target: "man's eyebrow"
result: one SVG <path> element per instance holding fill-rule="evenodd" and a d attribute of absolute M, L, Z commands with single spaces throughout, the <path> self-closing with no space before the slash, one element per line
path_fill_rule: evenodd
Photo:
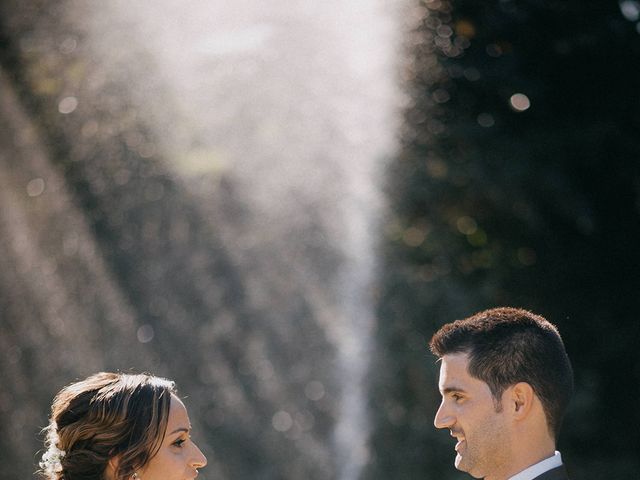
<path fill-rule="evenodd" d="M 169 435 L 172 435 L 179 432 L 185 432 L 189 433 L 190 429 L 189 428 L 181 427 L 180 427 L 170 433 Z"/>
<path fill-rule="evenodd" d="M 463 388 L 455 386 L 449 386 L 451 387 L 447 387 L 442 390 L 441 391 L 442 394 L 459 393 L 466 393 L 466 392 Z"/>

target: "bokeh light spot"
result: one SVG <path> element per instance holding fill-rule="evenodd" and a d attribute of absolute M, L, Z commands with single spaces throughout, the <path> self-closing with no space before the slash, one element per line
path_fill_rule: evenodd
<path fill-rule="evenodd" d="M 323 398 L 325 394 L 325 390 L 324 385 L 320 382 L 315 380 L 308 383 L 305 388 L 305 394 L 307 398 L 313 401 L 317 401 Z"/>
<path fill-rule="evenodd" d="M 154 337 L 155 332 L 152 326 L 148 324 L 146 324 L 139 327 L 137 331 L 137 338 L 140 343 L 147 343 L 151 342 Z"/>
<path fill-rule="evenodd" d="M 537 259 L 536 252 L 532 249 L 527 247 L 523 247 L 518 249 L 517 253 L 517 257 L 520 263 L 524 266 L 531 266 L 535 264 Z"/>
<path fill-rule="evenodd" d="M 530 108 L 531 104 L 529 98 L 525 95 L 521 93 L 516 93 L 510 97 L 509 103 L 513 110 L 520 112 L 524 111 Z"/>
<path fill-rule="evenodd" d="M 472 262 L 475 267 L 480 268 L 490 268 L 493 263 L 493 259 L 491 253 L 487 250 L 481 250 L 479 251 L 473 252 L 472 257 Z"/>
<path fill-rule="evenodd" d="M 22 350 L 19 345 L 10 346 L 7 352 L 7 357 L 10 364 L 18 364 L 20 361 L 22 357 Z"/>
<path fill-rule="evenodd" d="M 261 379 L 265 381 L 269 380 L 273 378 L 275 373 L 275 370 L 272 363 L 268 359 L 263 359 L 263 360 L 254 365 L 253 368 L 256 377 Z"/>
<path fill-rule="evenodd" d="M 275 430 L 281 432 L 285 432 L 289 430 L 293 425 L 293 420 L 290 414 L 284 411 L 279 411 L 272 417 L 272 425 Z"/>
<path fill-rule="evenodd" d="M 156 146 L 154 143 L 148 142 L 150 143 L 144 143 L 138 146 L 137 149 L 138 154 L 143 158 L 150 158 L 155 155 L 156 151 Z"/>
<path fill-rule="evenodd" d="M 45 181 L 41 178 L 34 178 L 28 182 L 26 189 L 27 193 L 30 197 L 36 197 L 40 195 L 44 192 L 45 188 Z"/>
<path fill-rule="evenodd" d="M 149 201 L 157 201 L 163 198 L 165 191 L 164 186 L 159 182 L 149 182 L 144 191 L 145 198 Z"/>
<path fill-rule="evenodd" d="M 69 54 L 73 52 L 77 47 L 77 40 L 73 37 L 67 37 L 67 38 L 63 40 L 60 44 L 59 48 L 62 53 L 65 54 Z"/>
<path fill-rule="evenodd" d="M 98 133 L 99 129 L 99 125 L 97 121 L 93 120 L 89 120 L 82 126 L 81 131 L 82 136 L 86 138 L 90 138 L 94 136 Z"/>
<path fill-rule="evenodd" d="M 477 230 L 477 222 L 472 218 L 468 216 L 463 216 L 458 218 L 456 222 L 456 226 L 459 232 L 466 235 L 470 235 L 474 234 Z"/>
<path fill-rule="evenodd" d="M 445 132 L 446 128 L 444 124 L 434 119 L 429 122 L 428 121 L 427 127 L 428 131 L 433 134 L 435 135 L 439 135 Z"/>
<path fill-rule="evenodd" d="M 75 255 L 78 251 L 80 243 L 78 234 L 74 231 L 66 232 L 66 233 L 63 239 L 62 249 L 65 256 L 71 256 Z"/>
<path fill-rule="evenodd" d="M 488 238 L 486 233 L 482 229 L 478 228 L 473 234 L 467 235 L 467 241 L 473 246 L 480 247 L 486 245 Z"/>
<path fill-rule="evenodd" d="M 406 245 L 410 247 L 417 247 L 421 245 L 424 241 L 426 236 L 426 232 L 422 229 L 415 227 L 411 227 L 406 229 L 403 235 L 403 240 Z"/>
<path fill-rule="evenodd" d="M 450 96 L 449 94 L 446 90 L 442 89 L 437 89 L 437 90 L 433 92 L 432 96 L 435 102 L 439 103 L 440 104 L 445 103 L 450 100 Z"/>
<path fill-rule="evenodd" d="M 437 35 L 443 38 L 448 38 L 452 36 L 453 34 L 453 30 L 450 26 L 446 25 L 440 25 L 436 30 Z"/>
<path fill-rule="evenodd" d="M 481 126 L 485 128 L 489 128 L 495 125 L 495 121 L 493 116 L 491 114 L 487 113 L 482 113 L 478 115 L 477 119 L 477 123 Z"/>
<path fill-rule="evenodd" d="M 426 161 L 426 166 L 429 176 L 440 179 L 446 177 L 448 170 L 446 163 L 441 160 L 437 159 L 431 159 Z"/>
<path fill-rule="evenodd" d="M 131 172 L 127 169 L 122 168 L 124 169 L 119 169 L 114 175 L 114 181 L 116 185 L 121 186 L 126 185 L 129 181 L 131 176 Z"/>
<path fill-rule="evenodd" d="M 78 101 L 76 97 L 71 96 L 63 98 L 59 103 L 58 106 L 58 111 L 62 114 L 69 114 L 76 110 L 78 105 Z"/>
<path fill-rule="evenodd" d="M 503 51 L 500 45 L 495 44 L 491 43 L 493 44 L 488 44 L 485 49 L 486 53 L 490 56 L 495 58 L 500 57 L 503 53 Z"/>
<path fill-rule="evenodd" d="M 624 0 L 619 3 L 620 10 L 625 18 L 630 21 L 634 22 L 640 20 L 640 2 L 633 0 Z"/>
<path fill-rule="evenodd" d="M 472 82 L 479 80 L 482 76 L 482 75 L 479 70 L 473 67 L 469 67 L 471 68 L 466 68 L 463 73 L 464 77 L 468 80 Z"/>
<path fill-rule="evenodd" d="M 464 19 L 461 19 L 456 22 L 454 26 L 457 35 L 466 37 L 466 38 L 470 39 L 474 37 L 476 32 L 475 26 L 469 21 Z"/>

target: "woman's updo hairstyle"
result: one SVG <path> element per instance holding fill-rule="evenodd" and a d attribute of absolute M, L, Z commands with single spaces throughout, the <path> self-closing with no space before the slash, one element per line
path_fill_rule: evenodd
<path fill-rule="evenodd" d="M 47 480 L 104 480 L 105 471 L 110 460 L 116 458 L 115 480 L 124 480 L 129 478 L 156 454 L 162 443 L 166 431 L 172 394 L 176 393 L 175 384 L 169 380 L 145 374 L 129 374 L 101 372 L 63 388 L 53 401 L 49 425 L 46 429 L 45 452 L 40 463 L 42 477 Z"/>

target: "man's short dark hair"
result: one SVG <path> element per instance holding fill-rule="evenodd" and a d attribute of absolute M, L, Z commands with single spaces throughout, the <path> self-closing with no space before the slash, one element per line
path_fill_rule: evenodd
<path fill-rule="evenodd" d="M 469 355 L 468 374 L 488 384 L 498 409 L 503 392 L 509 387 L 519 382 L 530 384 L 543 405 L 550 432 L 556 437 L 573 391 L 573 372 L 561 338 L 556 327 L 541 316 L 522 309 L 510 308 L 496 308 L 480 312 L 468 318 L 447 324 L 434 334 L 430 342 L 431 352 L 440 358 L 448 354 L 465 353 Z"/>

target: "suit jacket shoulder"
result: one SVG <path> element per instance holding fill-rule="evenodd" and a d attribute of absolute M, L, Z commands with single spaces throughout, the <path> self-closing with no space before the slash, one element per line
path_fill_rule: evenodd
<path fill-rule="evenodd" d="M 564 466 L 561 466 L 550 470 L 535 478 L 535 480 L 570 480 L 567 474 Z"/>

